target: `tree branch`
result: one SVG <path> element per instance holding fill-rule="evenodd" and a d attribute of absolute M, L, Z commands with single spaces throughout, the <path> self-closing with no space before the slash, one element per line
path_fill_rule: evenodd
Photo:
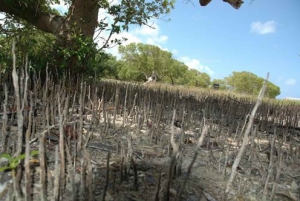
<path fill-rule="evenodd" d="M 50 12 L 44 12 L 41 10 L 43 9 L 38 7 L 32 3 L 34 5 L 29 5 L 27 1 L 24 1 L 25 3 L 18 1 L 0 0 L 0 12 L 3 12 L 19 20 L 18 18 L 20 18 L 26 21 L 41 30 L 50 33 L 54 34 L 58 34 L 62 24 L 65 20 L 65 18 L 61 16 L 49 13 Z"/>

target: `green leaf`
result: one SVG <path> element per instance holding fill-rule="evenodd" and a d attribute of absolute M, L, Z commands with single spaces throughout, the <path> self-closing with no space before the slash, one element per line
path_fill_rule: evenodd
<path fill-rule="evenodd" d="M 38 150 L 35 150 L 31 151 L 30 155 L 33 156 L 40 154 L 39 153 L 39 151 Z"/>
<path fill-rule="evenodd" d="M 18 156 L 14 159 L 18 161 L 19 161 L 23 159 L 25 159 L 26 155 L 24 154 L 22 154 Z"/>
<path fill-rule="evenodd" d="M 11 168 L 9 167 L 0 167 L 0 172 L 6 171 L 7 170 Z"/>
<path fill-rule="evenodd" d="M 0 155 L 0 158 L 5 158 L 3 159 L 11 160 L 12 157 L 8 154 L 6 153 L 4 153 Z"/>

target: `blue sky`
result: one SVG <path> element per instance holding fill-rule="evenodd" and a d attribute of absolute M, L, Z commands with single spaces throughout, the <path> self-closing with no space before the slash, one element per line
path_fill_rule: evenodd
<path fill-rule="evenodd" d="M 230 74 L 234 71 L 249 71 L 263 78 L 270 72 L 270 81 L 281 88 L 281 94 L 277 98 L 291 97 L 300 98 L 300 0 L 246 0 L 239 10 L 237 10 L 221 0 L 213 0 L 205 7 L 201 7 L 197 0 L 177 0 L 174 10 L 161 20 L 153 20 L 150 24 L 156 29 L 152 29 L 147 26 L 137 27 L 132 27 L 128 32 L 124 32 L 115 37 L 119 38 L 124 37 L 128 39 L 123 45 L 133 42 L 139 42 L 156 45 L 165 50 L 172 52 L 174 58 L 184 62 L 187 66 L 209 74 L 212 79 L 222 79 Z M 65 12 L 67 8 L 62 0 L 60 5 L 54 5 L 60 12 Z M 107 51 L 119 57 L 117 46 Z M 107 16 L 106 11 L 100 11 L 99 20 Z M 96 41 L 101 45 L 102 41 L 98 38 Z M 102 33 L 101 37 L 107 36 L 107 33 Z M 113 4 L 120 0 L 114 0 Z M 170 22 L 166 20 L 170 18 Z"/>
<path fill-rule="evenodd" d="M 212 78 L 224 78 L 234 71 L 249 71 L 261 77 L 265 77 L 268 71 L 270 74 L 270 81 L 277 85 L 281 88 L 281 95 L 277 98 L 288 97 L 300 97 L 300 1 L 296 0 L 285 1 L 273 0 L 275 1 L 256 0 L 251 3 L 247 0 L 239 10 L 233 9 L 230 5 L 219 0 L 215 0 L 205 7 L 200 7 L 195 2 L 195 6 L 178 1 L 175 10 L 169 15 L 172 19 L 170 23 L 158 22 L 161 29 L 161 34 L 168 36 L 168 40 L 161 46 L 166 46 L 169 50 L 176 49 L 177 51 L 176 58 L 186 57 L 197 60 L 201 63 L 197 70 L 202 70 L 201 66 L 205 66 L 214 72 L 210 74 Z"/>
<path fill-rule="evenodd" d="M 281 1 L 277 0 L 254 0 L 251 4 L 251 0 L 246 1 L 238 11 L 221 0 L 213 0 L 210 4 L 205 7 L 201 7 L 197 1 L 190 3 L 179 0 L 176 4 L 175 8 L 165 19 L 171 18 L 171 21 L 159 20 L 154 21 L 155 30 L 145 27 L 136 27 L 132 29 L 127 33 L 121 35 L 128 38 L 126 44 L 132 42 L 142 42 L 157 45 L 163 49 L 172 52 L 175 58 L 184 62 L 190 67 L 209 74 L 213 80 L 216 78 L 221 79 L 229 75 L 234 71 L 249 71 L 263 78 L 270 72 L 270 81 L 281 88 L 281 95 L 276 98 L 291 97 L 296 97 L 300 98 L 300 0 Z M 117 49 L 109 51 L 117 56 Z"/>

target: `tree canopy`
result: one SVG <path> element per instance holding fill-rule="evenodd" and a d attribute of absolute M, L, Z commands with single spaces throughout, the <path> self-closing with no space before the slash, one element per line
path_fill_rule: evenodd
<path fill-rule="evenodd" d="M 139 43 L 132 43 L 126 46 L 119 46 L 119 52 L 122 56 L 122 60 L 126 61 L 126 74 L 128 75 L 133 73 L 138 81 L 145 80 L 149 77 L 155 72 L 159 78 L 163 78 L 167 72 L 167 68 L 172 64 L 172 54 L 166 51 L 161 50 L 158 46 L 151 45 Z M 139 74 L 134 73 L 136 72 Z"/>
<path fill-rule="evenodd" d="M 254 95 L 258 95 L 259 92 L 262 87 L 264 79 L 259 77 L 256 75 L 250 72 L 244 71 L 240 72 L 234 72 L 229 76 L 225 78 L 225 82 L 226 82 L 228 88 L 236 92 Z M 266 96 L 270 98 L 274 98 L 280 94 L 280 88 L 272 83 L 268 82 L 267 90 L 266 92 Z"/>
<path fill-rule="evenodd" d="M 208 74 L 199 72 L 195 69 L 189 69 L 184 63 L 173 58 L 173 56 L 170 52 L 163 50 L 157 46 L 139 43 L 132 43 L 126 46 L 119 46 L 119 52 L 124 65 L 121 68 L 119 74 L 119 78 L 126 80 L 145 81 L 149 77 L 153 75 L 157 76 L 157 79 L 163 82 L 172 84 L 172 85 L 176 84 L 193 86 L 206 87 L 210 86 L 210 78 Z"/>

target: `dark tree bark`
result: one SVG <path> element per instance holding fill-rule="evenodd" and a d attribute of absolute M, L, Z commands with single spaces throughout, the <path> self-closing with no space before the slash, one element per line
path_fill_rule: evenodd
<path fill-rule="evenodd" d="M 25 1 L 24 2 L 18 1 L 0 0 L 0 12 L 3 12 L 8 14 L 14 17 L 25 20 L 26 21 L 33 25 L 37 28 L 43 31 L 57 35 L 60 31 L 62 26 L 65 22 L 65 18 L 58 15 L 50 14 L 52 13 L 42 11 L 41 5 L 39 6 L 34 3 L 34 2 L 30 5 L 24 3 Z"/>
<path fill-rule="evenodd" d="M 34 1 L 30 4 L 28 4 L 32 1 L 4 0 L 0 0 L 0 12 L 3 12 L 15 17 L 25 20 L 39 29 L 46 32 L 51 33 L 57 36 L 68 36 L 71 28 L 75 28 L 78 32 L 80 30 L 83 35 L 87 37 L 93 37 L 97 25 L 98 9 L 99 11 L 98 1 L 94 0 L 73 0 L 68 12 L 68 16 L 64 17 L 47 12 L 43 11 L 42 5 L 36 3 L 39 1 Z M 74 24 L 76 21 L 76 25 Z"/>

